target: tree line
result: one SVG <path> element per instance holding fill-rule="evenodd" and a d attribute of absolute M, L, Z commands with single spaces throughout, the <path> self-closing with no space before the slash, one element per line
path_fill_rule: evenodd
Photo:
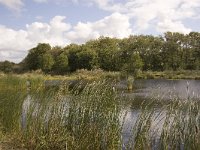
<path fill-rule="evenodd" d="M 200 32 L 191 32 L 188 34 L 184 34 L 176 32 L 167 32 L 162 35 L 164 36 L 142 35 L 132 35 L 127 38 L 121 39 L 105 37 L 101 37 L 95 40 L 91 40 L 81 45 L 75 44 L 71 44 L 63 48 L 59 46 L 52 47 L 46 43 L 40 43 L 35 47 L 29 50 L 28 54 L 23 61 L 18 64 L 17 65 L 13 63 L 8 61 L 0 62 L 0 70 L 4 72 L 10 72 L 14 71 L 23 72 L 41 69 L 44 73 L 59 74 L 63 74 L 75 71 L 79 69 L 85 69 L 90 70 L 99 68 L 106 71 L 124 71 L 130 73 L 135 73 L 140 70 L 146 71 L 150 70 L 152 71 L 179 70 L 196 70 L 200 69 Z"/>

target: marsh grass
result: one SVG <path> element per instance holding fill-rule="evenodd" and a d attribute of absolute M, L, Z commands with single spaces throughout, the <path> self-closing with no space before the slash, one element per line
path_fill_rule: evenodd
<path fill-rule="evenodd" d="M 162 149 L 166 150 L 181 149 L 200 149 L 200 100 L 187 98 L 189 99 L 182 100 L 177 97 L 170 101 L 163 101 L 159 99 L 152 99 L 140 102 L 135 99 L 127 99 L 124 95 L 120 95 L 119 91 L 115 91 L 112 87 L 114 84 L 107 80 L 92 81 L 87 83 L 83 82 L 79 82 L 73 89 L 69 89 L 67 82 L 64 81 L 58 89 L 45 89 L 43 78 L 28 78 L 31 82 L 31 88 L 27 91 L 27 78 L 23 78 L 12 76 L 2 76 L 0 79 L 0 141 L 4 140 L 14 144 L 14 148 L 35 149 L 51 149 L 84 150 L 117 149 L 132 149 L 136 150 L 143 149 Z M 134 110 L 138 110 L 138 113 L 135 117 L 135 122 L 132 126 L 132 130 L 127 143 L 123 143 L 123 127 L 125 123 L 125 118 L 127 113 L 122 113 L 128 107 Z"/>
<path fill-rule="evenodd" d="M 139 74 L 138 78 L 143 79 L 159 79 L 161 78 L 166 79 L 198 79 L 196 80 L 200 79 L 200 71 L 196 70 L 181 70 L 173 71 L 168 70 L 164 71 L 143 71 L 143 72 Z"/>
<path fill-rule="evenodd" d="M 21 106 L 22 104 L 26 94 L 26 88 L 23 80 L 18 80 L 20 79 L 9 76 L 6 76 L 1 78 L 0 79 L 0 121 L 1 131 L 4 132 L 14 132 L 20 129 L 20 125 Z"/>
<path fill-rule="evenodd" d="M 97 81 L 86 85 L 84 89 L 80 92 L 81 85 L 77 85 L 71 95 L 67 95 L 71 92 L 66 90 L 66 85 L 61 86 L 58 92 L 54 93 L 45 94 L 44 96 L 34 97 L 34 99 L 37 98 L 37 103 L 34 101 L 30 108 L 28 113 L 26 126 L 23 130 L 22 141 L 25 148 L 32 149 L 101 149 L 115 149 L 119 148 L 122 144 L 121 137 L 121 131 L 119 117 L 120 111 L 120 100 L 114 92 L 111 86 L 104 81 Z"/>
<path fill-rule="evenodd" d="M 132 129 L 132 135 L 129 139 L 129 143 L 126 146 L 127 149 L 161 149 L 168 150 L 179 149 L 183 150 L 192 149 L 200 149 L 200 129 L 200 114 L 199 110 L 200 102 L 195 100 L 191 100 L 187 99 L 187 100 L 174 99 L 174 100 L 166 105 L 163 105 L 160 109 L 155 109 L 155 107 L 151 107 L 151 102 L 149 105 L 145 104 L 145 106 L 141 106 L 140 112 Z M 155 103 L 157 102 L 152 102 Z"/>

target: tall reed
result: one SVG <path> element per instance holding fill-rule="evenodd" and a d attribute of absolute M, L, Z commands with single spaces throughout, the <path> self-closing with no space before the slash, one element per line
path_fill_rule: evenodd
<path fill-rule="evenodd" d="M 82 87 L 78 86 L 73 90 L 73 94 L 69 94 L 69 91 L 66 90 L 66 85 L 61 86 L 59 91 L 53 94 L 50 94 L 46 97 L 39 97 L 39 103 L 34 102 L 29 110 L 26 127 L 22 138 L 24 142 L 25 147 L 29 149 L 73 149 L 117 149 L 122 146 L 121 133 L 120 122 L 119 117 L 120 111 L 120 100 L 116 93 L 112 89 L 111 85 L 103 81 L 93 82 L 91 84 L 87 84 L 85 88 L 81 91 Z"/>
<path fill-rule="evenodd" d="M 136 150 L 143 149 L 162 149 L 166 150 L 181 149 L 200 149 L 200 103 L 198 99 L 189 99 L 182 100 L 177 97 L 170 101 L 165 101 L 158 99 L 152 99 L 148 101 L 143 101 L 139 103 L 137 99 L 131 98 L 127 101 L 111 86 L 115 85 L 105 80 L 91 82 L 86 84 L 81 82 L 75 86 L 73 90 L 69 90 L 67 81 L 58 88 L 44 88 L 44 81 L 40 78 L 30 78 L 31 84 L 31 89 L 27 89 L 26 83 L 27 79 L 11 76 L 4 76 L 0 78 L 0 137 L 8 135 L 12 136 L 13 141 L 17 143 L 15 146 L 20 148 L 46 150 L 44 149 L 91 150 L 110 149 L 114 150 L 125 149 L 132 149 Z M 135 122 L 131 125 L 132 129 L 126 144 L 123 140 L 123 128 L 125 124 L 126 113 L 122 113 L 128 109 L 126 103 L 133 103 L 134 106 L 130 106 L 130 109 L 137 111 L 137 115 L 134 115 Z"/>
<path fill-rule="evenodd" d="M 0 78 L 0 122 L 1 130 L 4 132 L 15 132 L 18 130 L 20 130 L 20 120 L 22 104 L 26 95 L 26 88 L 25 81 L 16 77 L 9 76 L 5 76 Z"/>

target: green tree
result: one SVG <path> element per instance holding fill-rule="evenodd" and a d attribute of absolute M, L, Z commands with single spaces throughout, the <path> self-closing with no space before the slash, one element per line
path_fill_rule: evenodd
<path fill-rule="evenodd" d="M 122 72 L 126 73 L 127 77 L 128 77 L 129 74 L 133 74 L 136 78 L 139 72 L 142 68 L 144 64 L 138 52 L 134 52 L 136 53 L 133 53 L 128 62 L 125 64 L 124 65 L 122 69 Z"/>
<path fill-rule="evenodd" d="M 40 57 L 40 66 L 41 64 L 40 68 L 43 69 L 41 70 L 47 73 L 48 72 L 52 69 L 52 67 L 54 64 L 54 60 L 51 54 L 47 53 L 43 55 Z"/>
<path fill-rule="evenodd" d="M 68 55 L 68 59 L 70 70 L 71 71 L 76 71 L 79 67 L 78 58 L 79 60 L 78 55 L 78 54 L 81 50 L 81 47 L 79 45 L 75 44 L 71 44 L 64 48 L 64 51 L 66 51 Z"/>
<path fill-rule="evenodd" d="M 58 46 L 54 46 L 53 48 L 52 46 L 51 52 L 50 52 L 54 59 L 56 59 L 56 57 L 60 55 L 60 54 L 64 52 L 64 49 L 62 47 Z"/>
<path fill-rule="evenodd" d="M 86 69 L 90 70 L 94 68 L 97 68 L 98 66 L 97 53 L 95 51 L 84 45 L 84 46 L 81 47 L 81 51 L 77 54 L 78 58 L 78 69 Z"/>
<path fill-rule="evenodd" d="M 13 64 L 12 62 L 5 60 L 7 61 L 0 62 L 0 71 L 3 71 L 5 73 L 9 73 L 13 71 L 14 62 Z"/>
<path fill-rule="evenodd" d="M 68 63 L 68 58 L 67 54 L 63 52 L 64 53 L 62 53 L 58 56 L 56 57 L 55 62 L 54 68 L 56 72 L 56 73 L 63 74 L 67 71 L 68 71 L 69 68 Z"/>
<path fill-rule="evenodd" d="M 119 40 L 114 38 L 112 39 L 113 38 L 104 37 L 106 38 L 103 37 L 99 38 L 98 42 L 97 51 L 96 49 L 98 56 L 98 62 L 100 66 L 100 68 L 109 71 L 116 71 L 121 69 L 119 68 L 118 67 L 118 62 L 120 62 L 119 55 L 120 48 L 119 45 Z"/>
<path fill-rule="evenodd" d="M 165 42 L 163 45 L 163 52 L 164 66 L 167 71 L 169 69 L 176 70 L 181 68 L 181 57 L 182 53 L 180 44 L 179 35 L 178 33 L 167 32 L 164 36 Z"/>
<path fill-rule="evenodd" d="M 200 67 L 200 33 L 196 32 L 190 32 L 188 36 L 189 50 L 188 48 L 189 52 L 189 59 L 187 67 L 187 69 L 199 69 Z"/>
<path fill-rule="evenodd" d="M 43 65 L 39 64 L 42 62 L 41 59 L 42 58 L 44 54 L 49 53 L 51 49 L 51 46 L 49 44 L 43 43 L 41 43 L 36 46 L 38 47 L 33 48 L 30 50 L 29 51 L 29 52 L 25 59 L 25 65 L 26 65 L 25 67 L 29 70 L 33 70 L 42 69 L 41 66 Z"/>

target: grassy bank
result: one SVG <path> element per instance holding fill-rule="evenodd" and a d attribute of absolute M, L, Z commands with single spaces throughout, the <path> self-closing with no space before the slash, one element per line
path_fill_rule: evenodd
<path fill-rule="evenodd" d="M 181 70 L 183 71 L 165 71 L 161 72 L 153 71 L 147 71 L 141 72 L 138 76 L 138 78 L 143 79 L 161 79 L 159 78 L 166 79 L 198 79 L 196 80 L 200 79 L 200 71 L 192 70 L 194 71 L 185 70 Z"/>
<path fill-rule="evenodd" d="M 20 74 L 9 74 L 12 75 L 17 76 L 17 77 L 25 79 L 30 79 L 28 78 L 39 80 L 81 80 L 83 79 L 88 80 L 107 79 L 111 79 L 118 80 L 125 79 L 127 76 L 128 75 L 121 72 L 107 72 L 100 69 L 98 69 L 90 71 L 82 69 L 83 70 L 78 70 L 75 72 L 63 75 L 55 75 L 45 74 L 41 72 L 36 72 L 38 71 L 28 73 Z M 138 72 L 138 76 L 134 78 L 141 79 L 198 79 L 196 80 L 200 79 L 200 71 L 196 70 L 181 70 L 177 71 L 165 71 L 161 72 L 155 71 L 142 71 Z M 6 74 L 2 73 L 0 73 L 0 77 L 7 76 Z"/>
<path fill-rule="evenodd" d="M 31 78 L 32 79 L 40 79 L 45 80 L 43 79 L 50 80 L 79 80 L 84 79 L 89 80 L 106 79 L 116 79 L 120 77 L 120 73 L 118 72 L 110 72 L 104 71 L 100 69 L 98 69 L 90 71 L 83 69 L 79 70 L 75 71 L 77 72 L 70 73 L 63 75 L 54 75 L 46 74 L 40 71 L 26 72 L 28 73 L 18 74 L 14 74 L 10 73 L 9 75 L 11 75 L 15 76 L 19 78 L 27 79 Z M 8 75 L 1 72 L 0 73 L 0 77 L 3 77 Z"/>

